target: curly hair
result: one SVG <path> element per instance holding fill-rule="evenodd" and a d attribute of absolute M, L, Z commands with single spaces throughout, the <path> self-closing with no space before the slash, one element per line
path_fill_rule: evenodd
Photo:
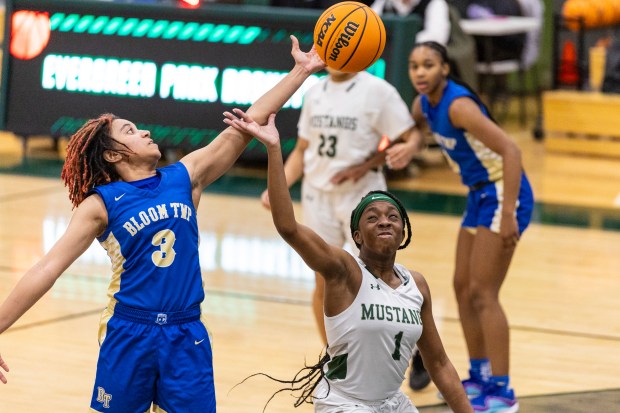
<path fill-rule="evenodd" d="M 72 135 L 68 144 L 65 162 L 60 176 L 69 190 L 69 197 L 74 209 L 85 199 L 94 187 L 116 181 L 120 178 L 114 166 L 104 159 L 104 152 L 108 150 L 123 153 L 131 153 L 126 145 L 119 142 L 112 137 L 111 123 L 118 117 L 110 113 L 105 113 L 94 119 L 90 119 L 76 132 Z M 118 145 L 123 146 L 127 149 L 119 149 Z"/>

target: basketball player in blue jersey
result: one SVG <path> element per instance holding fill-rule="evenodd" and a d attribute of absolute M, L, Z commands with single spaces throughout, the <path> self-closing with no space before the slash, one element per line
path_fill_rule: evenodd
<path fill-rule="evenodd" d="M 456 371 L 446 354 L 434 322 L 429 287 L 422 275 L 395 262 L 397 250 L 407 247 L 411 239 L 411 224 L 402 203 L 387 191 L 371 191 L 361 199 L 351 214 L 350 225 L 351 236 L 360 253 L 357 258 L 342 248 L 328 243 L 312 229 L 297 222 L 295 216 L 284 169 L 278 131 L 275 126 L 275 114 L 270 115 L 268 124 L 262 127 L 243 111 L 235 108 L 234 113 L 225 112 L 227 124 L 255 136 L 266 146 L 268 155 L 268 190 L 273 220 L 276 228 L 285 241 L 295 249 L 309 267 L 320 274 L 325 282 L 324 319 L 328 345 L 327 357 L 289 383 L 295 388 L 300 384 L 298 378 L 316 377 L 317 381 L 310 380 L 300 386 L 305 390 L 296 405 L 305 401 L 314 390 L 313 402 L 318 413 L 417 413 L 416 408 L 400 389 L 416 342 L 424 359 L 429 373 L 454 412 L 472 412 L 471 408 Z"/>
<path fill-rule="evenodd" d="M 435 42 L 424 42 L 415 45 L 409 57 L 409 74 L 412 84 L 419 93 L 413 104 L 414 119 L 423 132 L 432 133 L 452 166 L 460 175 L 463 183 L 470 189 L 457 243 L 454 285 L 463 330 L 471 362 L 469 378 L 462 382 L 476 412 L 517 412 L 519 406 L 513 390 L 509 387 L 509 330 L 506 316 L 499 301 L 499 292 L 506 275 L 517 243 L 530 221 L 534 202 L 531 187 L 523 170 L 520 149 L 493 120 L 477 95 L 468 87 L 449 78 L 448 56 L 445 48 Z"/>
<path fill-rule="evenodd" d="M 46 256 L 25 274 L 0 308 L 0 334 L 8 328 L 51 288 L 58 277 L 97 239 L 106 250 L 112 262 L 112 279 L 108 289 L 110 301 L 102 316 L 99 332 L 100 351 L 90 412 L 142 413 L 154 408 L 156 412 L 211 413 L 216 412 L 211 342 L 200 312 L 204 294 L 198 254 L 199 237 L 196 216 L 196 210 L 204 188 L 217 179 L 232 165 L 250 141 L 252 137 L 229 127 L 208 145 L 189 154 L 176 163 L 160 169 L 155 168 L 162 154 L 147 130 L 139 130 L 133 122 L 107 114 L 89 121 L 71 137 L 67 150 L 67 157 L 62 174 L 75 210 L 67 230 Z M 269 114 L 278 111 L 310 75 L 325 67 L 313 47 L 308 53 L 300 51 L 297 39 L 291 35 L 295 66 L 280 82 L 255 102 L 247 111 L 262 122 L 266 122 Z"/>

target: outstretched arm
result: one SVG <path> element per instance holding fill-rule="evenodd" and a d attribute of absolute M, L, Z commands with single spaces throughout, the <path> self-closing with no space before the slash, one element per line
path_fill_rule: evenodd
<path fill-rule="evenodd" d="M 309 141 L 301 137 L 298 137 L 295 147 L 286 160 L 284 167 L 287 184 L 289 188 L 302 178 L 304 166 L 304 154 L 309 145 Z M 268 191 L 266 188 L 261 195 L 261 203 L 265 208 L 270 209 L 270 205 Z"/>
<path fill-rule="evenodd" d="M 284 240 L 295 249 L 311 269 L 322 274 L 326 280 L 345 279 L 347 275 L 351 273 L 348 269 L 355 262 L 351 255 L 342 249 L 328 244 L 312 230 L 296 221 L 293 206 L 284 172 L 283 161 L 278 132 L 275 126 L 275 114 L 270 115 L 268 124 L 262 127 L 240 109 L 234 109 L 234 114 L 225 111 L 225 123 L 254 136 L 266 146 L 268 157 L 268 192 L 271 205 L 272 218 L 277 230 Z"/>
<path fill-rule="evenodd" d="M 196 204 L 203 189 L 227 171 L 237 159 L 251 140 L 251 136 L 237 129 L 229 127 L 221 133 L 208 145 L 187 155 L 181 160 L 188 169 L 194 188 L 194 203 Z M 295 65 L 292 70 L 279 81 L 276 85 L 257 100 L 247 111 L 259 124 L 265 124 L 269 115 L 278 112 L 310 75 L 324 68 L 325 64 L 319 57 L 314 47 L 308 52 L 301 51 L 296 37 L 291 36 L 292 44 L 292 49 L 291 53 L 295 61 Z"/>
<path fill-rule="evenodd" d="M 97 235 L 105 228 L 107 216 L 103 202 L 99 196 L 93 195 L 85 199 L 76 210 L 66 231 L 49 252 L 40 260 L 21 278 L 0 307 L 0 333 L 4 332 L 12 325 L 50 289 L 61 274 L 90 246 Z M 6 364 L 0 357 L 0 367 L 8 371 Z M 0 372 L 0 381 L 6 382 L 4 376 Z"/>

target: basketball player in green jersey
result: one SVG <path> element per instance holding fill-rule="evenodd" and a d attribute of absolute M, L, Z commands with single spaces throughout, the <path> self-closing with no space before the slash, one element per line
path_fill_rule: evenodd
<path fill-rule="evenodd" d="M 297 377 L 313 377 L 313 371 L 319 371 L 318 381 L 306 383 L 314 393 L 313 402 L 317 413 L 414 413 L 418 411 L 400 389 L 416 342 L 428 371 L 454 413 L 473 412 L 457 374 L 444 349 L 433 319 L 429 287 L 422 275 L 395 263 L 397 250 L 405 248 L 411 240 L 411 227 L 408 216 L 401 202 L 386 191 L 372 191 L 361 199 L 351 214 L 350 232 L 360 255 L 355 257 L 340 247 L 329 244 L 309 227 L 299 224 L 296 220 L 284 170 L 278 132 L 275 126 L 275 114 L 270 115 L 268 124 L 261 127 L 242 111 L 236 108 L 233 113 L 225 112 L 225 123 L 254 136 L 266 145 L 268 156 L 268 189 L 273 220 L 278 231 L 287 243 L 293 247 L 311 269 L 321 274 L 325 282 L 325 298 L 324 309 L 329 358 L 324 358 L 311 372 Z M 293 388 L 300 382 L 293 379 Z"/>

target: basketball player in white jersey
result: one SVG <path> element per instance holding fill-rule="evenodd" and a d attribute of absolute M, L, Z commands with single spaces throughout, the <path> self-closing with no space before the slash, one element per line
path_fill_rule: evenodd
<path fill-rule="evenodd" d="M 395 88 L 386 81 L 366 72 L 344 73 L 327 67 L 328 75 L 306 92 L 298 125 L 298 139 L 295 147 L 285 163 L 285 171 L 288 187 L 294 184 L 302 177 L 302 206 L 305 223 L 329 243 L 341 247 L 347 243 L 356 251 L 349 232 L 350 213 L 361 197 L 371 190 L 383 190 L 387 188 L 385 177 L 381 169 L 386 162 L 390 168 L 399 169 L 406 167 L 419 150 L 413 128 L 414 123 L 409 108 Z M 327 343 L 323 318 L 324 282 L 320 275 L 316 273 L 316 285 L 313 297 L 313 309 L 323 343 Z M 383 135 L 388 139 L 387 145 L 393 144 L 385 151 L 378 150 Z M 263 205 L 269 209 L 269 198 L 266 189 L 261 198 Z"/>
<path fill-rule="evenodd" d="M 458 413 L 473 411 L 456 371 L 445 352 L 433 319 L 429 287 L 422 275 L 395 263 L 397 250 L 405 248 L 411 240 L 411 227 L 408 216 L 401 202 L 387 191 L 371 191 L 359 201 L 350 216 L 350 231 L 360 256 L 355 257 L 342 248 L 329 244 L 313 230 L 296 221 L 284 170 L 278 132 L 275 126 L 275 114 L 271 115 L 267 126 L 260 126 L 241 110 L 235 108 L 234 113 L 225 112 L 226 124 L 253 135 L 266 145 L 268 156 L 268 191 L 271 202 L 271 212 L 276 229 L 286 242 L 294 248 L 310 268 L 323 276 L 325 283 L 325 300 L 324 307 L 329 359 L 325 358 L 307 374 L 298 374 L 291 384 L 294 389 L 301 383 L 304 390 L 300 400 L 305 401 L 306 389 L 314 390 L 313 402 L 317 413 L 417 413 L 416 408 L 400 389 L 414 347 L 417 343 L 428 371 L 452 410 Z M 303 380 L 320 371 L 317 382 Z"/>

